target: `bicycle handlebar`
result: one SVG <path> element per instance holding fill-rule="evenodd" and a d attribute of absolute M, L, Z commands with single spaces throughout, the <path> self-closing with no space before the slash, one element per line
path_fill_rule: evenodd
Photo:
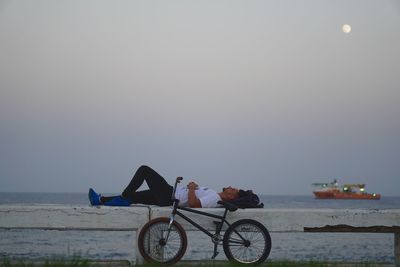
<path fill-rule="evenodd" d="M 172 201 L 175 201 L 175 194 L 177 186 L 177 184 L 181 182 L 183 179 L 182 177 L 177 177 L 175 183 L 172 194 L 171 198 L 172 196 Z"/>

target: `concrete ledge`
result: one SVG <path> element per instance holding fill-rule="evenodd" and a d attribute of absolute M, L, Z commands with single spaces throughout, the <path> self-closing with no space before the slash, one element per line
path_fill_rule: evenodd
<path fill-rule="evenodd" d="M 337 209 L 246 209 L 233 212 L 228 212 L 227 221 L 233 222 L 239 219 L 251 218 L 261 222 L 265 225 L 270 232 L 303 232 L 305 227 L 322 227 L 328 225 L 348 225 L 354 227 L 361 227 L 384 226 L 390 227 L 395 226 L 400 226 L 400 209 L 383 210 Z M 210 230 L 215 229 L 215 219 L 183 211 L 183 213 Z M 164 207 L 152 207 L 150 213 L 150 219 L 163 216 L 169 216 L 171 209 Z M 193 226 L 188 223 L 177 216 L 177 221 L 182 224 L 186 230 L 197 230 Z M 200 209 L 203 211 L 221 215 L 223 214 L 224 209 Z"/>
<path fill-rule="evenodd" d="M 13 228 L 36 229 L 63 230 L 110 230 L 114 231 L 121 230 L 136 230 L 142 227 L 149 219 L 149 208 L 144 206 L 138 207 L 109 207 L 103 206 L 99 207 L 83 206 L 51 205 L 0 205 L 0 228 Z"/>
<path fill-rule="evenodd" d="M 98 206 L 98 207 L 87 206 L 47 205 L 0 205 L 0 228 L 52 229 L 101 230 L 137 230 L 150 220 L 159 217 L 168 217 L 171 211 L 171 207 L 143 206 L 117 207 Z M 398 229 L 400 225 L 400 209 L 381 210 L 339 209 L 247 209 L 228 212 L 227 221 L 232 222 L 240 219 L 251 218 L 261 222 L 272 232 L 303 232 L 305 228 L 314 228 L 330 226 L 345 225 L 349 227 L 378 227 Z M 183 211 L 182 212 L 195 221 L 211 230 L 215 229 L 214 218 Z M 220 208 L 200 209 L 199 210 L 219 215 L 223 215 L 224 209 Z M 177 216 L 177 221 L 181 223 L 186 230 L 198 230 L 191 225 Z"/>

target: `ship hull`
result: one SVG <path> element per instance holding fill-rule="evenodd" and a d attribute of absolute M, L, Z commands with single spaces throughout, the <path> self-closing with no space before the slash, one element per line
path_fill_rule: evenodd
<path fill-rule="evenodd" d="M 382 197 L 381 196 L 380 194 L 358 193 L 348 193 L 342 192 L 322 191 L 313 191 L 314 194 L 317 199 L 357 199 L 374 200 L 378 200 Z"/>

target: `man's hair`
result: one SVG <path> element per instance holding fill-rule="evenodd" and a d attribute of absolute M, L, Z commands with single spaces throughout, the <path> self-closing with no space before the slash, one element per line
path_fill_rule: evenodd
<path fill-rule="evenodd" d="M 261 201 L 260 200 L 258 196 L 251 190 L 244 190 L 240 189 L 238 195 L 238 197 L 229 202 L 243 209 L 248 208 L 263 208 L 264 204 L 259 202 Z"/>

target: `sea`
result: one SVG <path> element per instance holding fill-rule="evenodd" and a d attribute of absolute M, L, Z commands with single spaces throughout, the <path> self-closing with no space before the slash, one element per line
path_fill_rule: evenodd
<path fill-rule="evenodd" d="M 24 260 L 58 259 L 79 258 L 102 260 L 134 260 L 136 238 L 135 233 L 128 231 L 91 231 L 7 229 L 0 229 L 0 257 L 9 259 Z M 320 261 L 365 262 L 394 263 L 394 235 L 389 233 L 382 234 L 378 233 L 271 233 L 272 243 L 272 249 L 268 260 Z M 400 209 L 400 197 L 383 197 L 379 200 L 323 200 L 315 199 L 312 195 L 306 196 L 284 196 L 262 195 L 261 200 L 266 208 L 272 209 L 289 208 L 368 209 L 378 210 L 385 209 Z M 13 204 L 52 204 L 89 205 L 86 193 L 0 193 L 0 205 Z M 213 245 L 210 239 L 202 233 L 193 231 L 188 233 L 188 248 L 183 259 L 190 260 L 206 260 L 211 258 L 213 251 Z M 222 247 L 220 246 L 217 260 L 224 260 L 225 258 Z"/>

